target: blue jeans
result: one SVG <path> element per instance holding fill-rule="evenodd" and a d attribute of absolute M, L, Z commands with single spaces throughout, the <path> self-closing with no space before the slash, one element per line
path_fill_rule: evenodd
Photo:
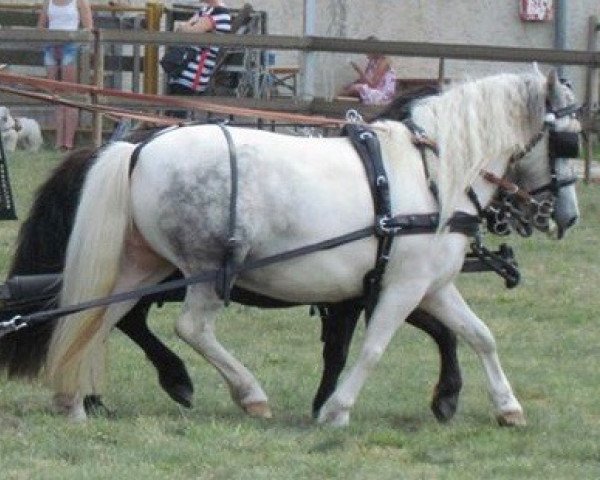
<path fill-rule="evenodd" d="M 77 43 L 70 42 L 65 44 L 59 44 L 49 45 L 44 47 L 44 66 L 63 66 L 76 64 L 79 47 Z"/>

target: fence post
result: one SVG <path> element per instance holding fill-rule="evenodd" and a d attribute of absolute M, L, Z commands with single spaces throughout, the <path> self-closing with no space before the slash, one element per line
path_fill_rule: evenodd
<path fill-rule="evenodd" d="M 587 66 L 586 73 L 586 79 L 585 104 L 587 105 L 586 122 L 587 127 L 586 144 L 586 155 L 584 169 L 584 181 L 589 184 L 591 177 L 591 166 L 593 155 L 594 144 L 592 132 L 593 112 L 592 114 L 593 92 L 593 80 L 597 69 L 592 66 Z M 593 53 L 596 49 L 596 37 L 598 29 L 598 18 L 590 15 L 588 25 L 588 37 L 587 50 Z"/>
<path fill-rule="evenodd" d="M 303 99 L 309 101 L 314 99 L 315 91 L 316 53 L 312 51 L 304 51 L 302 57 L 302 72 L 301 95 Z M 317 12 L 316 14 L 316 0 L 304 0 L 304 13 L 303 30 L 304 36 L 315 36 Z"/>
<path fill-rule="evenodd" d="M 444 84 L 445 80 L 445 60 L 444 56 L 439 58 L 438 67 L 438 84 L 441 88 Z"/>
<path fill-rule="evenodd" d="M 158 47 L 155 45 L 145 45 L 144 61 L 143 65 L 144 75 L 144 93 L 155 94 L 158 92 Z M 154 1 L 146 3 L 146 27 L 149 32 L 160 31 L 160 22 L 163 11 L 162 5 Z"/>
<path fill-rule="evenodd" d="M 94 30 L 94 85 L 100 89 L 104 88 L 104 46 L 102 42 L 102 29 Z M 92 134 L 92 139 L 95 147 L 99 147 L 102 143 L 103 117 L 101 113 L 97 111 L 93 111 Z M 98 104 L 98 95 L 95 93 L 91 93 L 91 103 L 94 105 Z"/>

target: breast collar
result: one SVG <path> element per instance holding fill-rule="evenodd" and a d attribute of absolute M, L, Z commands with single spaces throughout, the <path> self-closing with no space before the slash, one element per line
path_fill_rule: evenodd
<path fill-rule="evenodd" d="M 380 144 L 377 136 L 374 131 L 363 125 L 347 124 L 341 132 L 347 136 L 357 152 L 362 162 L 373 199 L 375 218 L 375 233 L 378 239 L 378 246 L 374 266 L 365 276 L 363 281 L 364 289 L 365 315 L 369 319 L 375 307 L 381 287 L 381 280 L 388 262 L 394 237 L 401 235 L 430 234 L 436 232 L 439 227 L 439 213 L 397 215 L 392 217 L 392 211 L 388 178 L 382 159 Z M 450 232 L 462 234 L 468 236 L 477 236 L 479 231 L 480 217 L 463 212 L 455 212 L 447 224 Z M 426 169 L 429 186 L 437 201 L 437 190 L 434 183 L 429 180 L 429 175 Z M 433 150 L 435 145 L 433 142 L 427 142 L 422 134 L 423 145 Z"/>

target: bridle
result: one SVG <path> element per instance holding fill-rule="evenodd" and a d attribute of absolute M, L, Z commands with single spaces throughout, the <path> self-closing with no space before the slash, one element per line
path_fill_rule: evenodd
<path fill-rule="evenodd" d="M 579 154 L 579 133 L 556 130 L 556 120 L 567 117 L 575 117 L 581 110 L 581 106 L 573 104 L 553 111 L 547 104 L 547 109 L 542 130 L 535 135 L 522 150 L 511 156 L 509 163 L 514 164 L 530 153 L 537 144 L 548 134 L 548 149 L 550 173 L 550 179 L 548 183 L 528 191 L 523 190 L 515 184 L 503 178 L 499 178 L 490 172 L 482 171 L 482 175 L 485 180 L 498 186 L 499 192 L 495 199 L 483 212 L 489 232 L 500 235 L 508 235 L 513 229 L 522 236 L 530 236 L 533 232 L 533 227 L 543 231 L 548 230 L 554 209 L 554 204 L 561 190 L 576 183 L 577 179 L 574 175 L 564 179 L 560 179 L 557 170 L 557 159 L 577 158 Z M 539 200 L 534 196 L 547 191 L 551 193 L 551 198 Z M 529 213 L 523 210 L 523 205 L 529 208 Z"/>

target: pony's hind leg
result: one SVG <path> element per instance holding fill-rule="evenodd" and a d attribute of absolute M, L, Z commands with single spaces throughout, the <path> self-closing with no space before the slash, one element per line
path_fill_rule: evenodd
<path fill-rule="evenodd" d="M 128 314 L 120 320 L 116 326 L 133 341 L 142 348 L 148 359 L 153 365 L 157 371 L 160 385 L 173 400 L 188 408 L 192 406 L 194 387 L 183 361 L 154 335 L 147 325 L 147 317 L 151 303 L 145 300 L 140 300 Z"/>
<path fill-rule="evenodd" d="M 495 341 L 493 336 L 488 328 L 468 306 L 454 285 L 450 284 L 429 295 L 423 300 L 422 307 L 441 321 L 463 338 L 472 347 L 479 357 L 487 377 L 489 392 L 496 411 L 497 419 L 500 425 L 507 426 L 522 426 L 526 423 L 522 407 L 516 398 L 500 364 Z"/>
<path fill-rule="evenodd" d="M 182 339 L 196 350 L 211 364 L 216 368 L 226 381 L 233 399 L 247 414 L 257 417 L 270 418 L 271 414 L 267 401 L 267 396 L 253 375 L 232 355 L 220 344 L 215 335 L 215 318 L 223 303 L 215 294 L 213 286 L 200 284 L 188 287 L 182 314 L 176 322 L 176 332 Z"/>

